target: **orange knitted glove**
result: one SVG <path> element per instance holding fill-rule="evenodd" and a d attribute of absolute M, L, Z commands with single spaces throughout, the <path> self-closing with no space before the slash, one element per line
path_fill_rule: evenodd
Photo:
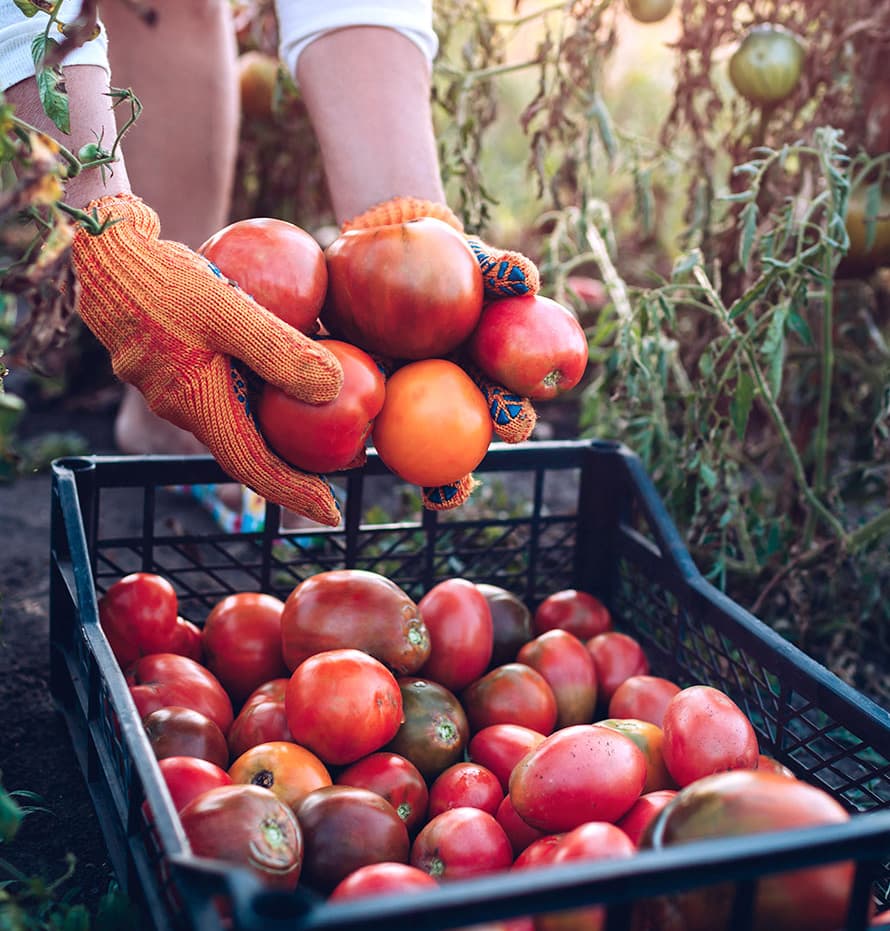
<path fill-rule="evenodd" d="M 489 299 L 538 293 L 539 288 L 539 271 L 531 260 L 519 252 L 495 249 L 483 243 L 476 237 L 464 235 L 476 258 L 482 272 L 485 295 Z M 489 380 L 475 367 L 462 358 L 454 359 L 465 369 L 486 397 L 495 433 L 504 442 L 517 443 L 529 439 L 538 417 L 529 399 L 515 394 Z M 450 208 L 443 204 L 417 198 L 397 197 L 373 207 L 343 224 L 340 232 L 406 222 L 421 217 L 433 217 L 447 223 L 463 234 L 463 225 Z M 471 474 L 449 485 L 421 489 L 424 508 L 432 510 L 445 510 L 457 507 L 464 503 L 479 484 Z"/>
<path fill-rule="evenodd" d="M 341 513 L 325 479 L 294 470 L 271 452 L 258 432 L 250 410 L 246 382 L 232 360 L 242 360 L 261 378 L 308 402 L 323 403 L 336 397 L 343 381 L 339 362 L 319 343 L 292 328 L 225 280 L 210 263 L 182 244 L 159 239 L 160 224 L 156 213 L 136 196 L 122 195 L 99 198 L 86 208 L 100 220 L 116 221 L 97 236 L 81 228 L 74 237 L 73 258 L 80 284 L 79 313 L 84 322 L 109 352 L 116 376 L 140 389 L 152 412 L 196 435 L 230 476 L 270 500 L 322 524 L 337 526 Z"/>

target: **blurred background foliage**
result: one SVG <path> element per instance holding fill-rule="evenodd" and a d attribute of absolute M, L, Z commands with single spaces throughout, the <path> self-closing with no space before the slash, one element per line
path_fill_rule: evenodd
<path fill-rule="evenodd" d="M 885 187 L 890 144 L 889 0 L 540 0 L 441 0 L 434 5 L 441 50 L 434 69 L 434 116 L 449 200 L 470 228 L 499 245 L 521 248 L 539 263 L 546 293 L 573 307 L 588 332 L 591 362 L 586 380 L 568 396 L 542 407 L 542 420 L 562 423 L 566 434 L 621 439 L 644 459 L 701 569 L 721 588 L 849 681 L 880 699 L 889 697 L 890 564 L 890 219 Z M 242 127 L 232 217 L 279 216 L 315 232 L 322 243 L 335 234 L 318 153 L 299 93 L 275 61 L 277 36 L 271 0 L 232 0 L 241 59 Z M 41 313 L 57 331 L 60 320 L 32 302 L 30 331 L 41 331 Z M 745 40 L 771 28 L 765 53 Z M 748 69 L 732 78 L 729 64 L 737 53 Z"/>

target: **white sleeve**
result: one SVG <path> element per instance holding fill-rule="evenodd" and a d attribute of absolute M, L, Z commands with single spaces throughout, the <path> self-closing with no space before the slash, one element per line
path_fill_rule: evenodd
<path fill-rule="evenodd" d="M 438 49 L 438 39 L 432 26 L 432 0 L 384 0 L 374 3 L 363 0 L 276 0 L 279 35 L 279 54 L 292 76 L 296 76 L 297 60 L 304 49 L 314 40 L 331 31 L 351 26 L 368 25 L 392 28 L 413 41 L 421 50 L 429 62 L 433 61 Z"/>
<path fill-rule="evenodd" d="M 41 12 L 29 18 L 20 11 L 12 0 L 0 0 L 0 90 L 5 90 L 11 86 L 35 74 L 35 66 L 31 52 L 31 45 L 34 38 L 45 31 L 48 16 Z M 103 26 L 98 36 L 71 52 L 64 61 L 63 65 L 80 64 L 98 65 L 110 74 L 107 53 L 107 35 Z M 63 23 L 72 22 L 80 12 L 81 0 L 64 0 L 58 18 Z M 51 37 L 61 41 L 63 36 L 53 28 L 50 33 Z"/>

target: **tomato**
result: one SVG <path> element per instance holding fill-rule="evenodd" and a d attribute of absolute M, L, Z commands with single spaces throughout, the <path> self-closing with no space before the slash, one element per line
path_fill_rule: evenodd
<path fill-rule="evenodd" d="M 426 217 L 406 222 L 344 232 L 325 250 L 330 284 L 321 320 L 331 333 L 372 353 L 398 359 L 413 360 L 445 356 L 464 342 L 475 326 L 482 310 L 483 286 L 481 269 L 463 235 L 441 220 Z"/>
<path fill-rule="evenodd" d="M 674 5 L 674 0 L 625 0 L 628 11 L 635 20 L 642 23 L 649 23 L 658 22 L 666 18 L 672 10 Z"/>
<path fill-rule="evenodd" d="M 640 846 L 658 849 L 705 838 L 730 837 L 768 832 L 784 832 L 810 826 L 845 823 L 851 815 L 833 797 L 823 790 L 799 780 L 757 770 L 738 770 L 708 776 L 685 788 L 661 810 L 642 837 Z M 752 928 L 776 930 L 801 928 L 810 931 L 830 931 L 845 926 L 854 873 L 853 862 L 841 862 L 758 877 Z M 670 926 L 684 927 L 685 931 L 722 931 L 729 928 L 729 915 L 736 887 L 731 882 L 647 902 L 643 906 L 653 920 L 651 927 L 661 927 L 662 916 L 672 915 Z"/>
<path fill-rule="evenodd" d="M 756 768 L 759 760 L 759 752 L 756 734 L 748 718 L 739 706 L 727 695 L 718 689 L 704 685 L 695 685 L 682 690 L 670 702 L 665 712 L 663 723 L 664 740 L 663 747 L 664 760 L 673 778 L 680 787 L 685 786 L 704 776 L 726 770 Z"/>
<path fill-rule="evenodd" d="M 232 784 L 232 780 L 225 769 L 207 760 L 188 756 L 170 756 L 159 760 L 158 764 L 176 810 L 181 811 L 190 801 L 209 789 Z"/>
<path fill-rule="evenodd" d="M 423 775 L 411 761 L 399 754 L 386 751 L 379 751 L 362 758 L 340 772 L 336 779 L 336 783 L 370 790 L 380 795 L 391 804 L 405 824 L 411 837 L 417 832 L 426 819 L 429 797 L 429 790 Z"/>
<path fill-rule="evenodd" d="M 534 636 L 531 611 L 516 595 L 499 586 L 487 583 L 476 583 L 477 587 L 487 600 L 492 617 L 493 633 L 493 649 L 489 669 L 515 660 L 519 648 Z"/>
<path fill-rule="evenodd" d="M 178 603 L 176 591 L 168 580 L 154 573 L 138 572 L 127 575 L 113 583 L 99 600 L 98 605 L 100 624 L 119 664 L 124 669 L 141 656 L 161 652 L 172 652 L 168 648 L 182 636 L 177 633 Z"/>
<path fill-rule="evenodd" d="M 457 697 L 448 689 L 434 681 L 417 677 L 402 677 L 398 680 L 402 699 L 404 719 L 397 732 L 385 749 L 409 759 L 429 783 L 451 765 L 463 759 L 469 736 L 469 725 L 465 711 Z"/>
<path fill-rule="evenodd" d="M 197 796 L 179 812 L 180 820 L 194 856 L 226 861 L 248 869 L 272 888 L 291 890 L 298 886 L 303 860 L 303 833 L 294 813 L 269 790 L 257 786 L 232 784 L 210 789 Z"/>
<path fill-rule="evenodd" d="M 540 634 L 552 629 L 564 629 L 584 641 L 612 629 L 611 614 L 603 603 L 593 595 L 578 589 L 565 589 L 553 593 L 544 599 L 538 606 L 533 615 L 534 630 Z"/>
<path fill-rule="evenodd" d="M 245 700 L 241 709 L 242 710 L 256 703 L 260 703 L 268 701 L 277 702 L 284 702 L 286 694 L 287 685 L 289 681 L 289 675 L 268 680 L 255 688 Z"/>
<path fill-rule="evenodd" d="M 287 676 L 288 670 L 283 660 L 281 642 L 281 619 L 284 603 L 273 595 L 257 592 L 240 592 L 224 597 L 213 606 L 204 623 L 204 643 L 205 663 L 227 690 L 235 705 L 240 705 L 254 689 L 272 679 Z"/>
<path fill-rule="evenodd" d="M 427 873 L 409 864 L 397 862 L 382 862 L 367 865 L 359 868 L 341 880 L 328 897 L 328 901 L 343 901 L 372 896 L 377 896 L 407 892 L 427 888 L 438 888 L 438 882 Z"/>
<path fill-rule="evenodd" d="M 556 853 L 565 835 L 563 832 L 556 834 L 544 834 L 526 847 L 516 858 L 511 869 L 516 870 L 534 868 L 551 864 Z"/>
<path fill-rule="evenodd" d="M 157 759 L 173 756 L 193 756 L 212 762 L 223 769 L 228 765 L 229 753 L 225 735 L 216 723 L 204 714 L 193 709 L 179 706 L 167 706 L 155 710 L 144 717 L 143 723 L 149 742 Z"/>
<path fill-rule="evenodd" d="M 410 862 L 440 881 L 452 881 L 508 869 L 513 862 L 512 848 L 504 831 L 492 814 L 477 808 L 459 807 L 446 810 L 428 821 L 413 842 L 410 854 Z"/>
<path fill-rule="evenodd" d="M 444 811 L 452 808 L 465 807 L 478 808 L 495 816 L 504 796 L 504 791 L 499 780 L 495 774 L 483 766 L 470 762 L 461 762 L 453 765 L 441 773 L 430 786 L 429 797 L 428 818 L 432 818 Z"/>
<path fill-rule="evenodd" d="M 770 106 L 780 103 L 791 95 L 800 80 L 805 58 L 804 48 L 799 38 L 786 28 L 775 24 L 764 23 L 755 25 L 749 29 L 729 60 L 729 77 L 736 91 L 752 103 L 759 106 Z"/>
<path fill-rule="evenodd" d="M 237 758 L 227 770 L 234 783 L 258 785 L 270 790 L 294 811 L 305 796 L 316 789 L 332 784 L 332 778 L 325 764 L 312 752 L 296 743 L 284 741 L 274 741 L 254 746 Z"/>
<path fill-rule="evenodd" d="M 646 760 L 647 774 L 643 792 L 647 793 L 666 788 L 676 788 L 676 785 L 664 762 L 663 751 L 664 738 L 662 728 L 649 722 L 635 719 L 613 719 L 597 720 L 598 725 L 612 728 L 631 738 L 642 751 Z"/>
<path fill-rule="evenodd" d="M 318 789 L 306 796 L 296 809 L 297 818 L 303 830 L 305 842 L 303 881 L 318 892 L 329 893 L 344 879 L 356 870 L 371 863 L 408 861 L 410 842 L 406 826 L 389 802 L 375 792 L 365 789 L 342 785 L 334 785 Z"/>
<path fill-rule="evenodd" d="M 202 629 L 192 622 L 178 615 L 172 637 L 167 646 L 165 652 L 175 653 L 186 656 L 200 663 L 204 662 L 203 645 L 203 634 Z"/>
<path fill-rule="evenodd" d="M 535 399 L 551 399 L 572 389 L 579 383 L 587 367 L 589 349 L 586 335 L 572 310 L 541 294 L 498 299 L 485 305 L 478 324 L 466 344 L 467 352 L 474 363 L 493 381 L 520 395 Z"/>
<path fill-rule="evenodd" d="M 569 831 L 588 821 L 614 821 L 621 817 L 641 795 L 646 779 L 646 762 L 644 754 L 629 737 L 613 729 L 594 724 L 569 726 L 548 736 L 516 765 L 510 778 L 509 791 L 516 812 L 530 825 L 548 833 Z"/>
<path fill-rule="evenodd" d="M 486 399 L 470 377 L 456 363 L 443 359 L 427 359 L 408 364 L 396 370 L 387 382 L 385 402 L 374 423 L 372 440 L 380 457 L 390 470 L 407 482 L 422 486 L 438 486 L 454 482 L 472 472 L 484 458 L 492 437 L 493 427 Z"/>
<path fill-rule="evenodd" d="M 429 633 L 416 604 L 395 582 L 375 572 L 357 569 L 340 569 L 316 573 L 296 586 L 285 601 L 281 627 L 284 660 L 291 671 L 315 653 L 338 648 L 360 649 L 379 660 L 399 675 L 415 673 L 426 660 L 430 651 Z"/>
<path fill-rule="evenodd" d="M 630 718 L 647 721 L 661 727 L 665 710 L 669 702 L 680 690 L 680 686 L 665 678 L 648 675 L 635 675 L 627 678 L 615 689 L 608 704 L 608 718 Z"/>
<path fill-rule="evenodd" d="M 509 795 L 505 794 L 495 813 L 495 817 L 507 835 L 515 858 L 533 842 L 543 836 L 543 832 L 527 824 L 516 812 Z"/>
<path fill-rule="evenodd" d="M 362 651 L 353 649 L 336 649 L 313 655 L 300 664 L 291 676 L 287 689 L 285 705 L 289 728 L 296 742 L 308 747 L 328 765 L 347 765 L 380 748 L 394 737 L 400 726 L 403 710 L 401 693 L 395 677 L 382 663 Z"/>
<path fill-rule="evenodd" d="M 143 718 L 153 711 L 166 706 L 181 706 L 194 709 L 206 715 L 226 734 L 233 720 L 233 712 L 231 700 L 222 685 L 211 671 L 188 657 L 167 653 L 158 653 L 141 657 L 127 669 L 126 679 L 139 715 Z"/>
<path fill-rule="evenodd" d="M 543 734 L 550 734 L 556 723 L 558 710 L 555 694 L 545 678 L 533 668 L 523 663 L 515 662 L 497 667 L 472 683 L 462 692 L 461 697 L 473 733 L 495 724 L 519 724 Z"/>
<path fill-rule="evenodd" d="M 546 680 L 552 689 L 557 705 L 556 728 L 592 721 L 597 699 L 597 687 L 596 670 L 592 655 L 583 642 L 566 630 L 554 629 L 545 632 L 524 645 L 517 654 L 517 661 L 536 669 Z"/>
<path fill-rule="evenodd" d="M 278 77 L 279 61 L 276 57 L 257 50 L 249 50 L 238 56 L 237 65 L 241 112 L 244 119 L 269 122 L 273 115 L 273 100 Z"/>
<path fill-rule="evenodd" d="M 430 656 L 419 671 L 419 675 L 434 680 L 452 691 L 459 691 L 483 674 L 488 668 L 493 648 L 493 623 L 488 601 L 473 583 L 465 579 L 453 577 L 436 584 L 418 601 L 418 609 L 429 632 L 431 645 Z"/>
<path fill-rule="evenodd" d="M 641 644 L 633 637 L 624 633 L 612 630 L 597 635 L 585 642 L 592 655 L 596 669 L 598 688 L 598 701 L 603 706 L 607 706 L 619 685 L 632 676 L 649 674 L 649 663 Z"/>
<path fill-rule="evenodd" d="M 277 218 L 249 218 L 234 222 L 215 233 L 200 247 L 199 252 L 215 265 L 222 275 L 234 281 L 259 304 L 296 329 L 308 334 L 314 333 L 328 284 L 327 269 L 322 248 L 309 233 L 295 225 Z"/>
<path fill-rule="evenodd" d="M 616 821 L 617 826 L 621 828 L 635 844 L 639 844 L 640 839 L 647 828 L 664 806 L 676 796 L 678 789 L 660 789 L 642 794 L 626 813 Z"/>
<path fill-rule="evenodd" d="M 257 699 L 246 703 L 235 717 L 227 735 L 230 757 L 234 760 L 246 751 L 259 744 L 275 741 L 294 741 L 288 725 L 284 698 L 278 701 Z"/>
<path fill-rule="evenodd" d="M 852 191 L 848 201 L 845 222 L 849 243 L 848 251 L 841 260 L 836 271 L 837 277 L 866 277 L 879 268 L 890 264 L 890 196 L 883 194 L 877 199 L 877 203 L 870 211 L 867 194 L 863 188 Z"/>
<path fill-rule="evenodd" d="M 467 750 L 470 761 L 479 763 L 494 773 L 499 780 L 504 791 L 508 790 L 510 776 L 515 765 L 532 749 L 542 742 L 545 735 L 531 728 L 516 724 L 492 724 L 477 731 L 470 740 Z"/>
<path fill-rule="evenodd" d="M 314 404 L 296 398 L 274 385 L 267 383 L 261 389 L 256 408 L 257 419 L 262 433 L 269 445 L 282 459 L 305 471 L 321 473 L 333 472 L 346 468 L 362 454 L 374 420 L 383 405 L 385 394 L 384 376 L 372 358 L 356 346 L 335 339 L 324 339 L 323 344 L 340 362 L 343 372 L 343 383 L 338 397 L 326 403 Z"/>
<path fill-rule="evenodd" d="M 758 763 L 756 767 L 758 770 L 767 771 L 782 775 L 788 778 L 796 778 L 795 774 L 787 767 L 772 757 L 762 754 L 758 756 Z"/>

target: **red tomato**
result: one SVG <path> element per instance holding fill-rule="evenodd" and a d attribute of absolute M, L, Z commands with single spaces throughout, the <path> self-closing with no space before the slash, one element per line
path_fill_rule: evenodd
<path fill-rule="evenodd" d="M 661 727 L 665 710 L 669 702 L 680 690 L 680 686 L 668 679 L 649 675 L 633 675 L 624 680 L 614 691 L 608 705 L 608 718 L 630 718 L 647 721 Z"/>
<path fill-rule="evenodd" d="M 168 649 L 174 642 L 180 643 L 181 633 L 177 631 L 178 601 L 175 590 L 168 580 L 154 573 L 138 572 L 126 576 L 112 584 L 98 602 L 100 624 L 121 667 L 126 670 L 140 656 L 162 652 L 174 652 Z"/>
<path fill-rule="evenodd" d="M 551 864 L 556 853 L 565 835 L 563 832 L 556 834 L 544 834 L 529 844 L 516 858 L 512 866 L 514 870 L 534 868 Z"/>
<path fill-rule="evenodd" d="M 287 676 L 288 670 L 283 660 L 281 641 L 281 620 L 284 602 L 269 594 L 254 592 L 239 592 L 228 596 L 216 603 L 206 618 L 204 629 L 205 663 L 227 690 L 235 705 L 240 705 L 254 689 L 272 679 Z"/>
<path fill-rule="evenodd" d="M 585 333 L 572 310 L 541 294 L 498 299 L 485 305 L 475 329 L 465 344 L 472 360 L 493 381 L 520 395 L 535 399 L 551 399 L 568 391 L 579 383 L 586 369 L 589 356 L 588 340 Z"/>
<path fill-rule="evenodd" d="M 351 763 L 383 746 L 394 737 L 401 723 L 403 713 L 401 692 L 394 676 L 384 665 L 369 655 L 353 648 L 326 651 L 310 657 L 298 666 L 292 675 L 287 688 L 285 705 L 290 731 L 295 740 L 312 750 L 328 765 L 341 765 Z"/>
<path fill-rule="evenodd" d="M 258 785 L 268 789 L 294 810 L 309 793 L 319 788 L 332 784 L 332 778 L 325 764 L 312 752 L 296 743 L 284 741 L 274 741 L 254 746 L 237 758 L 227 770 L 234 783 Z"/>
<path fill-rule="evenodd" d="M 248 869 L 272 888 L 291 890 L 298 885 L 303 859 L 303 833 L 294 812 L 269 790 L 258 786 L 231 784 L 205 791 L 188 803 L 179 813 L 181 823 L 194 855 L 229 862 Z"/>
<path fill-rule="evenodd" d="M 234 222 L 215 233 L 200 247 L 199 252 L 214 264 L 224 276 L 233 280 L 258 303 L 296 329 L 310 334 L 316 331 L 318 318 L 328 285 L 327 269 L 322 249 L 310 234 L 295 225 L 277 218 L 250 218 Z"/>
<path fill-rule="evenodd" d="M 359 868 L 340 881 L 328 897 L 328 901 L 342 901 L 360 898 L 402 893 L 425 888 L 438 888 L 438 882 L 427 873 L 409 864 L 397 862 L 384 862 L 369 864 Z"/>
<path fill-rule="evenodd" d="M 648 826 L 667 803 L 677 795 L 677 789 L 662 789 L 644 793 L 615 824 L 624 831 L 634 844 L 639 844 L 641 837 Z"/>
<path fill-rule="evenodd" d="M 612 629 L 611 615 L 605 605 L 594 596 L 581 590 L 573 589 L 564 589 L 551 594 L 539 604 L 533 615 L 533 626 L 538 635 L 552 629 L 564 629 L 585 641 L 596 635 Z"/>
<path fill-rule="evenodd" d="M 491 611 L 485 597 L 472 582 L 461 578 L 449 578 L 433 586 L 418 602 L 418 608 L 430 635 L 430 656 L 419 671 L 419 675 L 434 680 L 452 691 L 459 691 L 479 677 L 487 670 L 493 649 L 493 627 Z"/>
<path fill-rule="evenodd" d="M 285 698 L 287 685 L 289 681 L 289 675 L 269 680 L 256 687 L 245 700 L 242 706 L 242 710 L 253 704 L 267 701 L 280 702 L 284 702 Z"/>
<path fill-rule="evenodd" d="M 429 790 L 423 775 L 411 761 L 399 754 L 386 751 L 379 751 L 362 758 L 341 771 L 336 779 L 336 783 L 370 790 L 380 795 L 391 804 L 408 829 L 409 835 L 413 836 L 425 822 L 428 808 Z"/>
<path fill-rule="evenodd" d="M 245 704 L 236 716 L 227 735 L 230 757 L 236 759 L 249 749 L 259 744 L 275 741 L 294 741 L 288 725 L 284 699 L 279 701 L 267 700 L 253 700 Z"/>
<path fill-rule="evenodd" d="M 431 819 L 442 812 L 453 808 L 464 807 L 478 808 L 495 816 L 504 796 L 504 791 L 496 775 L 483 766 L 470 762 L 462 762 L 453 765 L 441 773 L 430 786 L 429 797 L 428 818 Z"/>
<path fill-rule="evenodd" d="M 333 785 L 318 789 L 305 797 L 296 810 L 298 820 L 303 830 L 305 842 L 305 859 L 302 879 L 313 889 L 328 894 L 344 879 L 356 870 L 371 863 L 388 862 L 408 862 L 410 840 L 404 823 L 389 803 L 377 793 L 365 789 L 342 785 Z"/>
<path fill-rule="evenodd" d="M 176 621 L 174 632 L 165 652 L 175 653 L 189 657 L 199 663 L 203 663 L 203 634 L 200 627 L 179 615 Z"/>
<path fill-rule="evenodd" d="M 226 734 L 233 720 L 233 712 L 231 700 L 222 685 L 209 669 L 187 657 L 168 653 L 158 653 L 142 657 L 130 666 L 126 674 L 126 679 L 141 719 L 159 708 L 176 705 L 194 709 L 206 715 Z"/>
<path fill-rule="evenodd" d="M 768 771 L 785 776 L 792 779 L 796 777 L 792 770 L 773 758 L 761 753 L 758 758 L 758 763 L 756 769 L 764 771 Z"/>
<path fill-rule="evenodd" d="M 644 754 L 630 738 L 612 729 L 596 725 L 575 725 L 560 730 L 548 736 L 519 762 L 511 775 L 509 791 L 516 812 L 530 825 L 548 833 L 569 831 L 588 821 L 615 821 L 626 813 L 642 792 L 646 777 L 646 762 Z"/>
<path fill-rule="evenodd" d="M 649 722 L 636 719 L 612 719 L 597 720 L 598 725 L 610 727 L 631 738 L 644 754 L 646 760 L 647 774 L 643 792 L 647 793 L 666 788 L 677 788 L 675 783 L 665 764 L 663 753 L 664 734 L 661 728 Z"/>
<path fill-rule="evenodd" d="M 216 723 L 204 714 L 193 709 L 179 706 L 168 706 L 154 710 L 143 718 L 143 725 L 157 760 L 173 756 L 186 756 L 197 757 L 212 762 L 223 769 L 228 765 L 229 753 L 225 735 Z"/>
<path fill-rule="evenodd" d="M 477 583 L 477 587 L 483 594 L 488 602 L 492 617 L 493 629 L 493 649 L 489 669 L 514 660 L 519 648 L 534 636 L 531 611 L 516 595 L 501 587 L 486 583 Z"/>
<path fill-rule="evenodd" d="M 502 665 L 490 671 L 469 685 L 463 692 L 461 696 L 472 733 L 494 724 L 519 724 L 548 735 L 554 728 L 557 718 L 557 704 L 553 691 L 545 678 L 538 672 L 527 665 L 516 662 Z"/>
<path fill-rule="evenodd" d="M 508 789 L 510 776 L 514 767 L 532 749 L 543 741 L 545 734 L 520 724 L 493 724 L 476 732 L 470 740 L 467 750 L 470 761 L 483 765 L 497 776 L 505 793 Z"/>
<path fill-rule="evenodd" d="M 455 482 L 473 471 L 484 458 L 492 438 L 493 427 L 487 401 L 472 379 L 454 362 L 436 358 L 409 363 L 398 369 L 387 381 L 385 401 L 372 429 L 372 441 L 381 459 L 391 471 L 407 482 L 421 486 L 437 486 Z"/>
<path fill-rule="evenodd" d="M 359 649 L 371 655 L 400 675 L 415 672 L 426 660 L 430 651 L 429 633 L 416 604 L 399 585 L 379 573 L 358 569 L 341 569 L 321 572 L 308 577 L 294 588 L 286 600 L 282 617 L 282 639 L 284 659 L 291 671 L 315 653 L 340 648 Z"/>
<path fill-rule="evenodd" d="M 193 799 L 209 789 L 232 784 L 232 780 L 225 769 L 207 760 L 186 756 L 171 756 L 158 761 L 159 768 L 170 793 L 175 808 L 178 812 Z"/>
<path fill-rule="evenodd" d="M 383 374 L 371 357 L 358 347 L 338 340 L 326 339 L 323 344 L 340 362 L 343 372 L 343 383 L 338 397 L 326 403 L 314 404 L 300 400 L 272 384 L 264 383 L 255 409 L 262 434 L 272 449 L 284 460 L 302 470 L 320 473 L 339 471 L 354 463 L 363 452 L 374 420 L 384 403 L 385 383 Z"/>
<path fill-rule="evenodd" d="M 513 858 L 511 845 L 503 829 L 493 815 L 476 808 L 462 807 L 447 810 L 428 821 L 415 839 L 411 848 L 410 862 L 440 881 L 451 881 L 506 870 L 512 864 Z"/>
<path fill-rule="evenodd" d="M 504 830 L 510 841 L 514 857 L 518 857 L 530 844 L 544 836 L 543 832 L 527 824 L 516 812 L 508 793 L 503 798 L 495 814 L 497 820 Z"/>
<path fill-rule="evenodd" d="M 641 644 L 634 638 L 627 634 L 612 630 L 597 635 L 586 642 L 587 647 L 592 654 L 596 668 L 598 687 L 598 699 L 601 705 L 608 706 L 612 696 L 620 684 L 632 676 L 649 674 L 649 663 Z"/>
<path fill-rule="evenodd" d="M 596 670 L 592 655 L 583 642 L 566 630 L 552 629 L 527 642 L 519 651 L 516 658 L 519 663 L 523 663 L 537 670 L 547 681 L 553 691 L 557 706 L 556 729 L 574 724 L 592 722 L 597 699 L 597 687 Z"/>
<path fill-rule="evenodd" d="M 756 734 L 748 718 L 739 706 L 721 690 L 705 685 L 697 685 L 682 690 L 670 702 L 664 715 L 663 728 L 664 733 L 663 754 L 668 769 L 679 787 L 685 786 L 704 776 L 732 769 L 755 769 L 759 760 L 759 750 Z"/>
<path fill-rule="evenodd" d="M 443 221 L 429 217 L 406 222 L 344 232 L 325 251 L 329 276 L 329 289 L 322 315 L 323 323 L 333 335 L 371 352 L 397 359 L 421 359 L 444 356 L 462 344 L 476 325 L 482 309 L 483 285 L 480 267 L 462 235 Z"/>

